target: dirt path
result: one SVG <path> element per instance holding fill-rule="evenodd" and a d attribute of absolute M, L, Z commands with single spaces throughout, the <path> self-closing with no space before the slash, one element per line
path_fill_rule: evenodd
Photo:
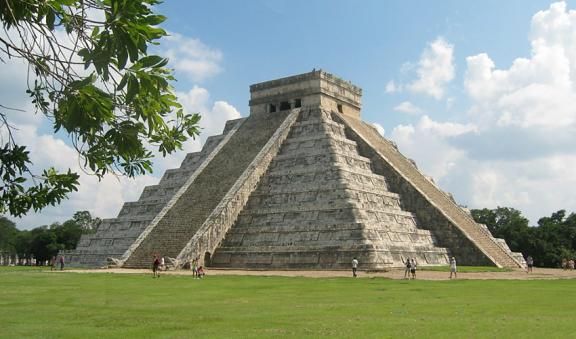
<path fill-rule="evenodd" d="M 475 280 L 488 280 L 492 279 L 509 280 L 557 279 L 576 279 L 576 271 L 566 271 L 559 269 L 535 268 L 533 273 L 528 274 L 524 271 L 496 272 L 458 273 L 458 279 Z M 255 270 L 207 269 L 207 276 L 214 275 L 234 275 L 257 276 L 275 276 L 298 277 L 324 278 L 337 277 L 347 277 L 351 276 L 351 272 L 345 271 L 339 271 L 285 270 L 286 271 L 277 270 L 273 271 Z M 140 274 L 144 273 L 151 274 L 150 270 L 138 269 L 93 269 L 91 270 L 67 270 L 63 272 L 92 273 Z M 359 272 L 359 277 L 364 278 L 381 277 L 393 279 L 404 279 L 404 271 L 400 269 L 387 272 Z M 417 279 L 426 280 L 449 280 L 449 272 L 423 271 L 417 271 Z M 164 271 L 162 274 L 173 275 L 193 275 L 190 270 Z"/>

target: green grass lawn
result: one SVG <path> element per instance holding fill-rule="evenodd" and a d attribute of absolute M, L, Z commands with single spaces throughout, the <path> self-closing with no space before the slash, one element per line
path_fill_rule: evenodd
<path fill-rule="evenodd" d="M 130 274 L 104 274 L 54 273 L 30 270 L 0 268 L 0 337 L 10 338 L 33 337 L 55 338 L 118 337 L 168 337 L 172 338 L 219 337 L 272 337 L 276 336 L 305 337 L 447 337 L 470 338 L 487 337 L 508 338 L 512 337 L 539 338 L 570 337 L 576 335 L 576 280 L 532 281 L 476 281 L 472 280 L 440 281 L 335 278 L 329 279 L 275 277 L 210 276 L 202 280 L 193 280 L 191 276 L 164 276 L 155 280 L 150 275 Z"/>

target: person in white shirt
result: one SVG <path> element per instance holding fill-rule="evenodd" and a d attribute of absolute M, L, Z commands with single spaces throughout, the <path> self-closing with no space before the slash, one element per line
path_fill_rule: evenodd
<path fill-rule="evenodd" d="M 352 261 L 352 269 L 353 277 L 357 277 L 357 274 L 358 260 L 354 257 Z"/>
<path fill-rule="evenodd" d="M 416 279 L 416 275 L 417 263 L 415 258 L 412 258 L 411 261 L 410 271 L 412 276 L 411 278 L 414 279 Z"/>
<path fill-rule="evenodd" d="M 452 257 L 450 261 L 450 280 L 454 274 L 454 278 L 457 278 L 457 266 L 455 257 Z"/>

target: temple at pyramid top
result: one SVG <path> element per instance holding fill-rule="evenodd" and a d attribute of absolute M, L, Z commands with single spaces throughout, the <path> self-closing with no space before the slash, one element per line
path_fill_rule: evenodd
<path fill-rule="evenodd" d="M 360 118 L 362 89 L 349 82 L 335 76 L 322 70 L 315 70 L 311 72 L 250 85 L 250 92 L 251 96 L 250 103 L 250 112 L 257 115 L 304 107 L 317 107 L 321 106 L 325 109 L 332 110 L 350 116 Z"/>
<path fill-rule="evenodd" d="M 522 255 L 511 251 L 503 240 L 494 238 L 486 227 L 475 222 L 470 215 L 404 156 L 393 143 L 382 137 L 372 125 L 361 120 L 361 88 L 321 70 L 307 73 L 250 85 L 250 116 L 226 122 L 222 135 L 209 136 L 201 151 L 187 154 L 180 168 L 168 170 L 158 184 L 146 187 L 137 201 L 125 203 L 117 217 L 104 220 L 95 234 L 83 235 L 76 250 L 66 254 L 71 265 L 95 266 L 114 265 L 129 268 L 148 268 L 155 255 L 166 257 L 170 266 L 183 267 L 195 260 L 201 265 L 228 268 L 290 269 L 348 269 L 353 258 L 357 258 L 361 269 L 380 270 L 404 266 L 407 259 L 415 259 L 419 265 L 447 265 L 452 255 L 463 265 L 490 265 L 515 268 L 524 266 Z"/>

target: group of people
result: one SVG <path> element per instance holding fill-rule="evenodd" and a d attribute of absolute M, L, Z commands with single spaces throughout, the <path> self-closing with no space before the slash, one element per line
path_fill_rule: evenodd
<path fill-rule="evenodd" d="M 575 268 L 575 263 L 574 259 L 568 259 L 564 258 L 562 261 L 561 265 L 564 270 L 574 270 Z"/>
<path fill-rule="evenodd" d="M 404 279 L 416 279 L 417 263 L 416 258 L 407 258 L 405 262 L 405 266 Z M 457 265 L 455 257 L 450 258 L 450 279 L 457 278 Z M 359 263 L 355 256 L 352 261 L 352 273 L 353 277 L 357 277 L 357 271 Z"/>
<path fill-rule="evenodd" d="M 415 258 L 407 258 L 405 262 L 405 266 L 404 279 L 416 279 L 416 276 L 417 262 Z"/>
<path fill-rule="evenodd" d="M 167 269 L 164 258 L 159 256 L 158 254 L 155 254 L 152 266 L 153 278 L 160 278 L 160 271 Z M 198 259 L 194 259 L 192 262 L 191 267 L 194 279 L 199 279 L 204 278 L 206 274 L 204 267 L 198 264 Z"/>
<path fill-rule="evenodd" d="M 63 270 L 64 268 L 64 261 L 65 263 L 64 256 L 62 255 L 57 256 L 59 257 L 54 256 L 50 259 L 50 263 L 51 271 L 55 270 L 56 269 L 56 265 L 59 264 L 60 266 L 60 270 Z"/>
<path fill-rule="evenodd" d="M 203 266 L 202 265 L 198 265 L 198 259 L 194 259 L 192 262 L 191 269 L 193 274 L 193 278 L 196 279 L 201 279 L 205 277 L 205 271 Z"/>

